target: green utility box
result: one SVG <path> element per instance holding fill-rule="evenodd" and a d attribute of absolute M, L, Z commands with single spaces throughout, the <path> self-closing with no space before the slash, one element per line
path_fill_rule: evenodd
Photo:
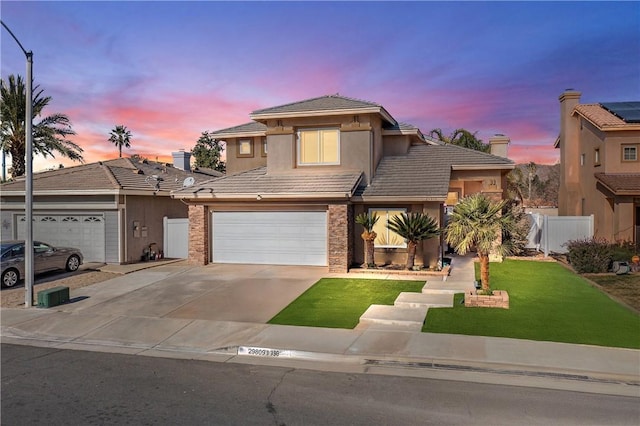
<path fill-rule="evenodd" d="M 63 286 L 59 286 L 38 292 L 37 297 L 39 307 L 47 308 L 59 305 L 67 302 L 70 300 L 70 296 L 69 287 Z"/>

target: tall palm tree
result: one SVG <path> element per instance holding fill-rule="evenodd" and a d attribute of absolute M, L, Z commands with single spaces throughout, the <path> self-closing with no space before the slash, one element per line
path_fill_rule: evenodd
<path fill-rule="evenodd" d="M 406 240 L 408 249 L 406 267 L 408 269 L 413 269 L 415 261 L 416 250 L 417 244 L 421 241 L 432 238 L 440 234 L 440 230 L 435 220 L 427 214 L 420 212 L 414 212 L 410 213 L 402 213 L 401 215 L 392 217 L 387 224 L 387 228 L 400 236 Z"/>
<path fill-rule="evenodd" d="M 455 206 L 449 220 L 445 233 L 446 240 L 460 254 L 466 254 L 472 247 L 476 248 L 480 262 L 482 291 L 490 294 L 489 271 L 489 255 L 493 250 L 502 255 L 511 254 L 512 248 L 511 244 L 502 244 L 501 235 L 515 232 L 515 221 L 509 209 L 507 209 L 508 200 L 493 202 L 482 194 L 478 193 L 464 198 Z"/>
<path fill-rule="evenodd" d="M 122 157 L 122 147 L 130 148 L 130 144 L 131 132 L 123 125 L 118 125 L 113 129 L 112 129 L 110 134 L 109 141 L 116 145 L 119 151 L 119 157 Z"/>
<path fill-rule="evenodd" d="M 364 231 L 361 236 L 365 243 L 365 247 L 366 257 L 365 261 L 368 268 L 375 267 L 375 240 L 378 234 L 372 230 L 378 221 L 379 217 L 375 214 L 365 213 L 361 213 L 355 217 L 355 222 L 363 226 Z"/>
<path fill-rule="evenodd" d="M 2 151 L 11 155 L 13 177 L 23 176 L 25 172 L 25 150 L 26 146 L 25 133 L 26 87 L 22 77 L 10 75 L 6 81 L 2 78 L 0 87 L 1 99 L 0 109 L 1 113 L 1 147 Z M 55 157 L 54 152 L 75 161 L 84 162 L 82 154 L 83 148 L 65 138 L 68 136 L 77 134 L 72 130 L 70 120 L 65 114 L 55 113 L 44 117 L 38 122 L 33 124 L 33 154 Z M 43 91 L 38 85 L 33 88 L 32 105 L 33 117 L 39 117 L 50 102 L 52 97 L 43 97 Z"/>

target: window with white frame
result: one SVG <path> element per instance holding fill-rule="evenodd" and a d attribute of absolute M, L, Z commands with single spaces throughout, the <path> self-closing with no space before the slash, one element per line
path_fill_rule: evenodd
<path fill-rule="evenodd" d="M 636 145 L 624 145 L 622 148 L 623 152 L 622 153 L 622 160 L 625 161 L 636 161 L 638 160 L 637 147 Z"/>
<path fill-rule="evenodd" d="M 600 166 L 600 152 L 599 148 L 596 148 L 594 151 L 594 165 L 598 166 L 599 164 Z"/>
<path fill-rule="evenodd" d="M 340 164 L 340 134 L 338 129 L 325 129 L 302 129 L 297 132 L 297 164 L 305 166 L 308 165 L 335 165 Z"/>
<path fill-rule="evenodd" d="M 379 218 L 373 230 L 377 235 L 374 243 L 375 247 L 384 248 L 406 248 L 407 246 L 405 240 L 400 236 L 387 228 L 387 225 L 393 217 L 406 213 L 406 209 L 398 208 L 372 208 L 368 210 L 371 215 L 375 214 Z"/>

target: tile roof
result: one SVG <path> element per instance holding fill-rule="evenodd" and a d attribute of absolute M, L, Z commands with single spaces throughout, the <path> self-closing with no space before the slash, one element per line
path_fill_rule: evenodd
<path fill-rule="evenodd" d="M 265 196 L 296 196 L 303 198 L 325 197 L 330 194 L 334 197 L 338 196 L 343 197 L 351 195 L 359 183 L 362 173 L 358 171 L 347 171 L 328 174 L 280 174 L 268 175 L 266 166 L 224 177 L 211 181 L 198 184 L 188 188 L 184 188 L 173 193 L 174 198 L 234 198 L 242 195 L 255 199 L 258 195 Z"/>
<path fill-rule="evenodd" d="M 219 137 L 238 134 L 247 134 L 266 133 L 267 126 L 261 123 L 256 122 L 252 121 L 252 122 L 247 123 L 215 131 L 208 134 Z"/>
<path fill-rule="evenodd" d="M 127 191 L 146 192 L 152 195 L 158 183 L 161 192 L 167 192 L 182 188 L 184 179 L 190 176 L 195 178 L 196 182 L 216 179 L 209 174 L 196 172 L 187 172 L 167 164 L 149 161 L 145 162 L 134 162 L 127 157 L 70 167 L 33 174 L 33 193 L 44 192 L 57 192 L 61 194 L 70 192 L 79 193 Z M 25 183 L 24 178 L 2 184 L 1 188 L 4 195 L 9 192 L 24 192 Z"/>
<path fill-rule="evenodd" d="M 640 174 L 624 173 L 614 174 L 600 173 L 596 173 L 594 177 L 609 189 L 616 195 L 629 195 L 640 196 Z"/>
<path fill-rule="evenodd" d="M 626 123 L 625 121 L 608 111 L 599 104 L 580 104 L 575 107 L 574 111 L 579 114 L 598 127 L 603 130 L 613 130 L 640 129 L 640 124 L 636 123 Z"/>
<path fill-rule="evenodd" d="M 415 197 L 436 200 L 444 200 L 447 195 L 449 185 L 451 170 L 482 167 L 513 168 L 514 164 L 511 160 L 497 156 L 449 144 L 450 145 L 419 145 L 411 147 L 408 155 L 384 157 L 377 168 L 376 175 L 369 186 L 360 189 L 357 194 L 365 198 L 370 197 Z"/>
<path fill-rule="evenodd" d="M 379 104 L 371 102 L 346 97 L 335 94 L 294 102 L 288 104 L 256 110 L 250 114 L 278 113 L 283 112 L 317 111 L 322 110 L 351 109 L 377 107 L 382 107 Z"/>
<path fill-rule="evenodd" d="M 364 112 L 376 112 L 381 114 L 385 120 L 391 123 L 397 122 L 382 106 L 376 103 L 347 97 L 334 94 L 295 102 L 273 107 L 261 109 L 253 111 L 249 116 L 253 119 L 258 119 L 270 116 L 275 116 L 300 115 L 305 113 L 332 112 L 338 112 L 342 111 L 349 112 L 360 110 Z"/>

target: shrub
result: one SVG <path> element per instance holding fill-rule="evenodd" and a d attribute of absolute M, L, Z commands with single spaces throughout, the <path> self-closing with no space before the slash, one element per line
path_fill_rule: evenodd
<path fill-rule="evenodd" d="M 636 246 L 630 241 L 619 241 L 612 244 L 612 254 L 611 261 L 625 261 L 630 262 L 634 254 L 636 254 Z"/>
<path fill-rule="evenodd" d="M 613 245 L 603 239 L 590 238 L 586 239 L 571 240 L 564 244 L 568 249 L 568 258 L 569 262 L 577 273 L 603 273 L 608 271 L 612 260 L 613 250 Z"/>

